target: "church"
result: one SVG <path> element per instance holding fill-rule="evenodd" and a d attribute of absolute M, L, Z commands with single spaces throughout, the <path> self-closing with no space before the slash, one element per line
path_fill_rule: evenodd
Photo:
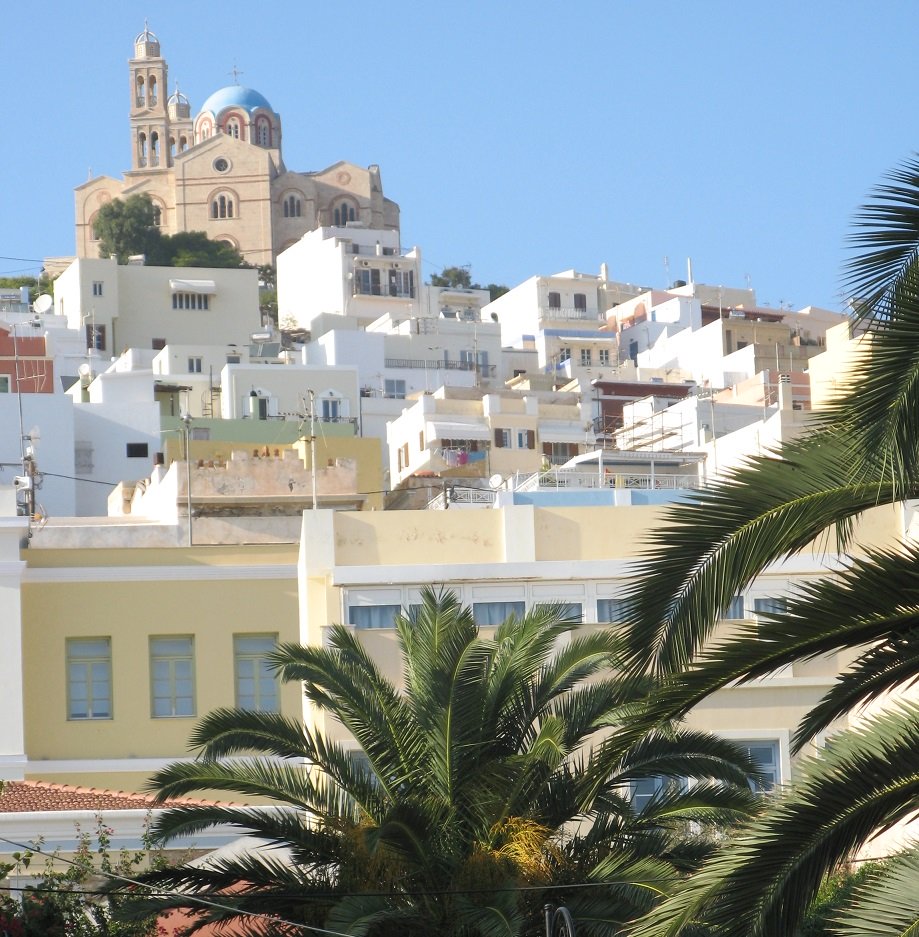
<path fill-rule="evenodd" d="M 146 27 L 134 40 L 134 55 L 129 61 L 132 162 L 122 181 L 105 175 L 94 178 L 75 189 L 77 257 L 99 257 L 93 222 L 101 206 L 112 199 L 145 193 L 153 200 L 156 221 L 164 234 L 199 230 L 238 249 L 246 261 L 254 265 L 273 263 L 278 253 L 319 227 L 356 225 L 380 229 L 399 230 L 399 206 L 383 196 L 379 166 L 365 168 L 343 161 L 317 172 L 288 171 L 282 157 L 282 119 L 260 92 L 234 84 L 211 93 L 194 118 L 188 98 L 177 89 L 168 94 L 167 62 L 161 55 L 159 39 Z"/>

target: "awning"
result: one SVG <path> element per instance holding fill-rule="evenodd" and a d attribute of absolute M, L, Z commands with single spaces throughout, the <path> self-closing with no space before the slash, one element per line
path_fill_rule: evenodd
<path fill-rule="evenodd" d="M 441 439 L 454 439 L 487 440 L 491 438 L 490 429 L 482 423 L 463 423 L 440 421 L 425 421 L 425 436 L 427 440 Z"/>
<path fill-rule="evenodd" d="M 216 284 L 214 280 L 170 279 L 169 284 L 172 292 L 178 292 L 208 295 L 216 295 Z"/>
<path fill-rule="evenodd" d="M 539 424 L 538 433 L 540 441 L 545 442 L 570 443 L 584 444 L 587 436 L 582 424 L 569 422 L 554 424 L 544 421 Z"/>

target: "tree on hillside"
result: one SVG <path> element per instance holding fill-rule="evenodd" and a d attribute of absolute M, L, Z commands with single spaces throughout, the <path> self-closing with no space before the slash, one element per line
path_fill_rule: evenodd
<path fill-rule="evenodd" d="M 196 922 L 242 920 L 245 914 L 273 914 L 273 933 L 284 933 L 283 920 L 358 936 L 510 937 L 540 929 L 543 903 L 567 904 L 582 934 L 613 935 L 712 849 L 708 832 L 747 814 L 755 801 L 746 783 L 751 766 L 729 742 L 678 726 L 664 725 L 637 733 L 629 731 L 630 707 L 638 704 L 609 669 L 616 653 L 616 640 L 606 629 L 578 636 L 564 606 L 538 607 L 483 634 L 453 594 L 429 591 L 396 625 L 404 688 L 386 678 L 351 628 L 333 626 L 323 647 L 281 646 L 273 658 L 283 679 L 301 682 L 312 708 L 356 739 L 356 751 L 279 714 L 221 709 L 204 718 L 191 738 L 198 758 L 166 767 L 152 779 L 161 798 L 207 790 L 268 799 L 269 807 L 192 806 L 166 810 L 156 831 L 167 838 L 227 823 L 262 847 L 209 862 L 151 873 L 144 880 L 159 889 L 183 892 L 161 900 L 159 906 L 194 907 L 195 896 L 220 903 L 195 909 Z M 640 810 L 629 791 L 644 780 L 652 787 Z M 688 789 L 682 779 L 699 779 Z"/>
<path fill-rule="evenodd" d="M 444 267 L 440 274 L 432 274 L 430 281 L 432 286 L 468 289 L 488 289 L 492 301 L 509 291 L 509 287 L 502 285 L 491 283 L 484 287 L 472 281 L 470 266 L 462 266 Z"/>
<path fill-rule="evenodd" d="M 247 265 L 240 254 L 229 242 L 210 240 L 204 232 L 178 232 L 173 235 L 163 235 L 156 224 L 154 206 L 149 194 L 137 194 L 124 199 L 114 199 L 102 206 L 94 218 L 94 231 L 100 243 L 100 257 L 116 257 L 118 264 L 127 263 L 129 256 L 144 255 L 147 263 L 152 266 L 200 267 L 234 268 Z"/>
<path fill-rule="evenodd" d="M 155 223 L 154 206 L 149 194 L 137 194 L 124 199 L 113 199 L 101 206 L 93 221 L 94 234 L 99 242 L 99 257 L 115 257 L 119 264 L 125 264 L 130 256 L 139 254 L 150 255 L 154 252 L 160 241 L 160 233 Z"/>
<path fill-rule="evenodd" d="M 894 696 L 898 703 L 849 730 L 835 733 L 821 756 L 806 761 L 800 781 L 734 840 L 731 846 L 653 913 L 636 933 L 644 937 L 679 935 L 696 920 L 749 936 L 796 933 L 808 905 L 825 881 L 872 837 L 919 811 L 919 704 L 901 693 L 919 680 L 919 548 L 912 539 L 884 548 L 856 542 L 855 518 L 868 509 L 919 497 L 919 176 L 919 158 L 914 158 L 893 174 L 858 216 L 846 286 L 857 301 L 856 318 L 866 329 L 852 379 L 807 439 L 783 446 L 774 456 L 758 457 L 686 503 L 671 509 L 638 569 L 625 638 L 631 671 L 661 675 L 669 684 L 650 711 L 653 718 L 676 717 L 723 686 L 763 677 L 786 665 L 838 653 L 855 658 L 804 719 L 792 741 L 796 751 L 867 705 Z M 711 648 L 711 632 L 727 604 L 771 564 L 828 538 L 849 554 L 840 572 L 802 587 L 786 606 Z M 849 913 L 853 933 L 906 934 L 919 929 L 919 849 L 912 849 L 889 875 L 877 877 L 862 890 Z"/>

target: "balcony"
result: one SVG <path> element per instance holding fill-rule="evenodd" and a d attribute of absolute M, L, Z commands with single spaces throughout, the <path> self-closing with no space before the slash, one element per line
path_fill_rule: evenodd
<path fill-rule="evenodd" d="M 401 369 L 412 369 L 436 371 L 441 370 L 476 371 L 483 377 L 494 377 L 496 373 L 496 365 L 478 365 L 471 361 L 460 361 L 436 359 L 432 360 L 415 359 L 388 358 L 383 361 L 386 368 Z"/>
<path fill-rule="evenodd" d="M 626 472 L 603 474 L 602 476 L 596 471 L 586 471 L 579 469 L 556 468 L 528 475 L 518 473 L 514 478 L 513 489 L 522 492 L 542 490 L 615 488 L 622 489 L 657 490 L 675 490 L 696 489 L 702 487 L 698 476 L 681 474 L 653 474 Z"/>
<path fill-rule="evenodd" d="M 603 317 L 597 310 L 581 309 L 570 307 L 562 307 L 540 306 L 539 311 L 540 318 L 561 321 L 602 321 Z"/>

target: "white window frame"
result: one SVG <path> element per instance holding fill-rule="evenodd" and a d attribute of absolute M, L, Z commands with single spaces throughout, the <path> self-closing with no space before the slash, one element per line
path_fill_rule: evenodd
<path fill-rule="evenodd" d="M 179 635 L 151 635 L 149 639 L 151 718 L 190 718 L 196 716 L 195 655 L 195 641 L 193 635 L 183 634 Z M 166 650 L 165 644 L 187 641 L 187 650 Z M 188 664 L 188 675 L 182 674 L 182 664 Z M 169 685 L 164 693 L 162 688 L 164 682 Z M 187 681 L 188 687 L 183 686 Z"/>
<path fill-rule="evenodd" d="M 187 367 L 188 373 L 202 373 L 203 359 L 201 356 L 188 356 L 187 363 Z"/>
<path fill-rule="evenodd" d="M 267 663 L 269 654 L 277 647 L 278 637 L 277 633 L 242 633 L 233 635 L 234 649 L 234 682 L 235 704 L 238 708 L 255 711 L 276 713 L 280 711 L 280 701 L 279 682 L 277 675 L 271 671 Z M 251 690 L 245 685 L 246 681 L 252 682 Z M 251 673 L 245 672 L 251 669 Z"/>
<path fill-rule="evenodd" d="M 66 639 L 65 647 L 68 720 L 81 721 L 107 719 L 113 719 L 112 651 L 110 637 L 75 637 Z M 77 647 L 82 647 L 88 651 L 93 650 L 92 645 L 97 645 L 96 653 L 81 655 L 74 652 Z M 85 686 L 85 699 L 78 699 L 75 694 L 78 686 Z M 104 687 L 108 694 L 96 692 Z M 81 701 L 84 707 L 83 711 L 78 711 Z M 94 700 L 99 703 L 94 707 Z"/>

